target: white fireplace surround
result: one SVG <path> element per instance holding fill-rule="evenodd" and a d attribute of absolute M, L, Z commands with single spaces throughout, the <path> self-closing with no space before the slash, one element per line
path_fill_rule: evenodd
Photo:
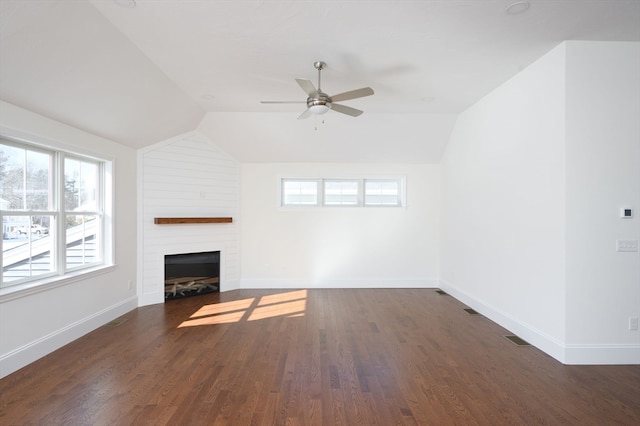
<path fill-rule="evenodd" d="M 238 287 L 239 273 L 239 230 L 237 220 L 239 216 L 240 164 L 222 151 L 201 133 L 194 131 L 143 149 L 138 152 L 138 163 L 140 203 L 138 214 L 140 224 L 138 238 L 140 242 L 138 278 L 138 298 L 140 306 L 164 303 L 164 262 L 167 255 L 213 251 L 220 251 L 220 291 L 228 291 Z M 233 218 L 231 223 L 184 223 L 154 224 L 156 218 Z"/>

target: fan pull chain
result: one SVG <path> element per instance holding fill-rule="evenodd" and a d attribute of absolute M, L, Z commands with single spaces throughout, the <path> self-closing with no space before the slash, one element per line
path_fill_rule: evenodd
<path fill-rule="evenodd" d="M 318 131 L 317 121 L 318 117 L 316 116 L 314 116 L 314 131 Z M 324 117 L 321 122 L 321 125 L 324 125 L 325 123 Z"/>

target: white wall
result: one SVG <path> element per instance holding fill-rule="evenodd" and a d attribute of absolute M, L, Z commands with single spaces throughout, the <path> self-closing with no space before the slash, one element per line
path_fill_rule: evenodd
<path fill-rule="evenodd" d="M 164 302 L 164 255 L 211 251 L 221 251 L 221 291 L 237 288 L 239 276 L 239 214 L 240 166 L 236 161 L 218 148 L 205 136 L 196 131 L 154 145 L 139 151 L 141 192 L 139 213 L 140 263 L 139 296 L 141 305 Z M 232 217 L 234 223 L 154 225 L 154 217 Z"/>
<path fill-rule="evenodd" d="M 437 284 L 438 270 L 438 237 L 439 165 L 421 165 L 309 163 L 255 163 L 242 165 L 242 251 L 241 286 L 247 288 L 344 287 L 432 287 Z M 284 208 L 278 206 L 279 179 L 283 177 L 312 177 L 333 178 L 391 176 L 406 176 L 407 190 L 407 208 L 358 208 L 354 207 Z"/>
<path fill-rule="evenodd" d="M 617 217 L 619 208 L 626 204 L 636 209 L 640 203 L 640 89 L 638 79 L 640 73 L 638 43 L 567 42 L 563 43 L 462 114 L 457 123 L 442 163 L 442 286 L 465 302 L 561 361 L 568 363 L 640 363 L 640 332 L 628 330 L 628 318 L 640 312 L 640 264 L 637 253 L 615 253 L 615 239 L 639 239 L 638 218 L 624 220 Z"/>
<path fill-rule="evenodd" d="M 562 344 L 565 340 L 564 241 L 564 197 L 565 193 L 564 112 L 565 99 L 564 46 L 559 46 L 460 115 L 442 161 L 442 225 L 441 229 L 442 287 L 481 312 L 557 358 L 562 357 Z"/>
<path fill-rule="evenodd" d="M 0 376 L 4 376 L 18 369 L 132 309 L 138 305 L 135 292 L 136 266 L 136 184 L 136 155 L 134 150 L 87 133 L 0 101 L 0 131 L 4 136 L 22 138 L 57 148 L 70 150 L 113 160 L 114 164 L 114 191 L 116 195 L 114 216 L 115 266 L 99 272 L 63 281 L 59 285 L 40 292 L 27 291 L 0 296 Z"/>
<path fill-rule="evenodd" d="M 366 113 L 356 118 L 333 112 L 303 120 L 295 119 L 302 111 L 295 105 L 290 113 L 247 112 L 208 112 L 197 129 L 206 135 L 222 149 L 243 163 L 321 163 L 376 163 L 383 157 L 385 163 L 427 163 L 434 164 L 439 162 L 456 119 L 455 114 L 403 113 Z"/>
<path fill-rule="evenodd" d="M 620 253 L 615 250 L 615 239 L 640 239 L 640 118 L 640 43 L 580 42 L 567 42 L 567 130 L 566 141 L 567 163 L 567 221 L 566 225 L 567 251 L 567 363 L 611 362 L 622 363 L 634 362 L 640 364 L 640 332 L 628 330 L 628 318 L 640 316 L 640 253 Z M 634 219 L 620 219 L 619 208 L 624 206 L 632 207 L 635 211 Z"/>

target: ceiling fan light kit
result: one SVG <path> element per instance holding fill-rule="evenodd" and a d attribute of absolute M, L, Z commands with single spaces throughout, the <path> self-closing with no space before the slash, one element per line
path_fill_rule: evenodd
<path fill-rule="evenodd" d="M 311 115 L 321 115 L 331 110 L 351 116 L 356 117 L 362 114 L 363 111 L 343 105 L 334 103 L 334 102 L 348 100 L 373 95 L 374 91 L 370 87 L 366 87 L 342 93 L 332 96 L 328 95 L 321 90 L 321 71 L 326 67 L 326 63 L 321 61 L 315 61 L 314 66 L 318 71 L 318 88 L 316 89 L 312 82 L 306 79 L 294 79 L 308 96 L 306 102 L 307 108 L 297 119 L 303 119 L 307 118 Z M 296 103 L 296 101 L 260 101 L 265 104 L 276 103 Z M 302 103 L 306 101 L 299 101 Z"/>
<path fill-rule="evenodd" d="M 329 111 L 330 107 L 330 105 L 326 105 L 328 104 L 321 102 L 317 102 L 319 103 L 313 103 L 310 105 L 308 105 L 309 111 L 313 114 L 319 115 L 324 114 Z"/>

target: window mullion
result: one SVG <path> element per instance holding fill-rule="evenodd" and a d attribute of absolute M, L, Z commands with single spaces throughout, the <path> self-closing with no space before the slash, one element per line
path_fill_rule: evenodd
<path fill-rule="evenodd" d="M 318 192 L 318 206 L 325 206 L 325 187 L 324 189 L 325 183 L 325 179 L 319 178 L 318 180 L 317 178 Z"/>
<path fill-rule="evenodd" d="M 66 238 L 66 213 L 64 199 L 64 183 L 65 179 L 64 172 L 64 155 L 59 151 L 56 155 L 56 159 L 55 172 L 57 177 L 56 182 L 56 187 L 54 193 L 56 209 L 59 213 L 56 222 L 56 242 L 54 255 L 58 274 L 61 275 L 66 272 L 65 264 L 66 260 L 65 256 Z"/>
<path fill-rule="evenodd" d="M 104 164 L 100 163 L 98 166 L 97 187 L 100 191 L 100 195 L 97 196 L 96 205 L 96 220 L 98 220 L 99 225 L 96 230 L 96 235 L 94 238 L 96 242 L 100 241 L 103 242 L 105 234 L 104 211 L 104 201 L 105 175 Z M 97 258 L 104 260 L 104 248 L 105 250 L 104 244 L 96 244 L 96 250 Z"/>

